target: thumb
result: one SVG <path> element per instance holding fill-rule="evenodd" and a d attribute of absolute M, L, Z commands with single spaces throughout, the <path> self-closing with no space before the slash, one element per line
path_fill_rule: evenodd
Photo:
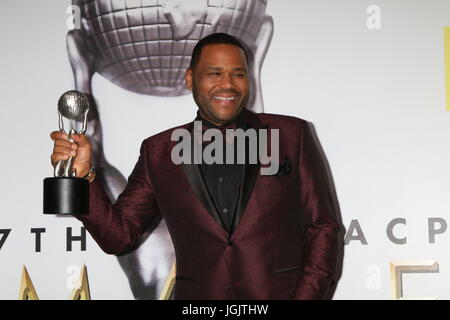
<path fill-rule="evenodd" d="M 85 136 L 87 135 L 81 134 L 73 134 L 69 136 L 73 139 L 73 141 L 80 143 L 85 143 L 89 142 L 87 137 Z"/>
<path fill-rule="evenodd" d="M 71 135 L 72 139 L 81 147 L 88 145 L 90 144 L 89 140 L 85 134 L 77 134 L 75 135 Z"/>

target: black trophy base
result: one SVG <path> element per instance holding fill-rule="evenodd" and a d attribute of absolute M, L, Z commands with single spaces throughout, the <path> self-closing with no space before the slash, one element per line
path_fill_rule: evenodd
<path fill-rule="evenodd" d="M 87 180 L 78 178 L 54 177 L 44 178 L 44 181 L 43 214 L 89 214 L 89 183 Z"/>

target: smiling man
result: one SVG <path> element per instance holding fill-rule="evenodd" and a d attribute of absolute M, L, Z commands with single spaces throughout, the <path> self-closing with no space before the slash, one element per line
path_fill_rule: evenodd
<path fill-rule="evenodd" d="M 224 33 L 211 35 L 199 41 L 193 52 L 190 66 L 185 75 L 187 89 L 192 90 L 194 99 L 199 108 L 195 121 L 202 121 L 201 131 L 215 130 L 223 135 L 228 131 L 268 130 L 268 141 L 276 140 L 278 147 L 270 150 L 278 152 L 279 171 L 272 175 L 262 175 L 263 164 L 259 161 L 255 163 L 248 161 L 255 140 L 250 138 L 245 141 L 244 162 L 218 163 L 174 163 L 171 155 L 176 142 L 171 139 L 173 132 L 179 128 L 193 133 L 194 121 L 165 131 L 148 138 L 142 143 L 139 158 L 123 192 L 112 206 L 91 168 L 92 146 L 85 135 L 74 136 L 75 143 L 67 142 L 67 136 L 58 131 L 51 134 L 54 144 L 52 163 L 75 155 L 74 168 L 78 177 L 84 177 L 90 181 L 90 215 L 76 215 L 105 252 L 118 255 L 129 252 L 135 248 L 144 232 L 160 215 L 164 215 L 173 243 L 176 256 L 176 268 L 175 299 L 328 299 L 336 280 L 340 227 L 336 218 L 337 213 L 325 165 L 307 122 L 294 117 L 250 112 L 246 109 L 249 93 L 248 65 L 250 60 L 240 41 Z M 232 160 L 240 149 L 233 139 L 225 139 L 225 144 L 232 144 L 232 148 L 223 148 L 225 153 L 233 151 Z M 271 130 L 279 131 L 279 139 L 270 134 Z M 205 149 L 210 146 L 207 141 L 201 145 Z"/>
<path fill-rule="evenodd" d="M 209 45 L 200 43 L 194 50 L 190 66 L 186 73 L 186 84 L 188 89 L 193 91 L 193 96 L 195 101 L 199 108 L 199 112 L 202 118 L 218 126 L 226 124 L 235 119 L 241 112 L 247 102 L 249 94 L 248 61 L 245 51 L 241 44 L 232 38 L 225 36 L 221 36 L 223 39 L 216 35 L 215 37 L 205 38 L 203 41 Z"/>

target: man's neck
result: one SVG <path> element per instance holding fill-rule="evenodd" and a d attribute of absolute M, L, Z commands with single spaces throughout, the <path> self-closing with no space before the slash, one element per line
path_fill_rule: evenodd
<path fill-rule="evenodd" d="M 245 112 L 243 108 L 241 111 L 236 117 L 229 121 L 225 123 L 217 123 L 208 119 L 204 115 L 202 111 L 200 110 L 197 111 L 197 116 L 195 120 L 201 120 L 207 127 L 214 128 L 220 128 L 218 129 L 232 125 L 234 125 L 238 128 L 244 128 L 245 118 Z"/>

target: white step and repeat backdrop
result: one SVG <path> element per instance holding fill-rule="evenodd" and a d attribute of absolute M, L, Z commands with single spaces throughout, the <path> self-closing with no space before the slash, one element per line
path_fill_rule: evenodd
<path fill-rule="evenodd" d="M 331 167 L 346 233 L 342 275 L 334 299 L 393 299 L 396 295 L 408 298 L 423 297 L 450 299 L 446 283 L 450 282 L 450 231 L 447 227 L 450 219 L 450 104 L 446 107 L 445 45 L 450 49 L 450 39 L 445 42 L 445 27 L 450 25 L 450 0 L 340 0 L 267 0 L 265 13 L 273 19 L 273 36 L 261 69 L 261 84 L 265 112 L 298 116 L 314 124 Z M 92 299 L 134 299 L 127 277 L 116 257 L 103 253 L 88 233 L 84 244 L 75 237 L 82 235 L 81 223 L 72 218 L 59 218 L 42 214 L 42 179 L 53 174 L 49 157 L 53 146 L 48 134 L 57 128 L 56 102 L 62 93 L 75 87 L 68 58 L 65 39 L 76 11 L 68 0 L 20 1 L 3 2 L 0 17 L 1 58 L 0 63 L 1 174 L 0 247 L 0 299 L 18 299 L 22 265 L 26 266 L 41 299 L 68 299 L 78 272 L 83 264 L 87 264 Z M 190 121 L 195 117 L 196 107 L 190 95 L 167 97 L 132 93 L 119 87 L 101 75 L 95 74 L 92 81 L 92 90 L 97 101 L 103 127 L 105 157 L 127 178 L 137 158 L 139 146 L 143 139 L 167 128 Z M 191 4 L 197 9 L 204 1 L 185 1 L 184 10 Z M 233 6 L 241 1 L 208 1 Z M 162 278 L 167 274 L 166 268 L 156 269 Z M 450 67 L 450 51 L 446 61 Z M 118 5 L 124 1 L 111 0 Z"/>

